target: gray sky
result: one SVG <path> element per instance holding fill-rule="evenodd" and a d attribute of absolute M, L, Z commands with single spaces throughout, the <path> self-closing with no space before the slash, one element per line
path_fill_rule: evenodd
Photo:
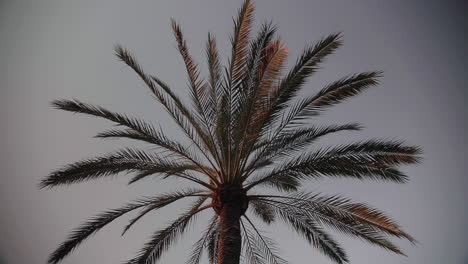
<path fill-rule="evenodd" d="M 204 45 L 208 30 L 216 34 L 225 59 L 229 53 L 228 35 L 232 27 L 232 18 L 242 1 L 184 1 L 180 0 L 152 1 L 51 1 L 2 0 L 0 4 L 0 133 L 0 166 L 2 179 L 0 189 L 0 264 L 45 263 L 47 257 L 72 229 L 86 219 L 102 210 L 117 207 L 137 197 L 159 193 L 180 186 L 180 182 L 147 181 L 128 188 L 124 174 L 114 178 L 50 190 L 37 190 L 38 181 L 51 171 L 76 160 L 106 152 L 124 145 L 138 145 L 132 142 L 102 141 L 92 138 L 98 132 L 109 127 L 109 122 L 52 110 L 48 103 L 55 98 L 76 98 L 140 116 L 159 123 L 172 134 L 179 135 L 168 118 L 134 74 L 114 57 L 112 47 L 117 42 L 132 50 L 147 71 L 158 75 L 183 95 L 187 89 L 183 66 L 170 31 L 169 18 L 174 17 L 180 22 L 188 40 L 193 55 L 204 66 Z M 257 0 L 256 24 L 270 18 L 279 25 L 279 33 L 290 50 L 289 66 L 306 44 L 311 43 L 332 32 L 343 32 L 345 45 L 329 59 L 322 70 L 310 80 L 303 93 L 311 94 L 328 82 L 350 73 L 371 70 L 383 70 L 385 74 L 381 85 L 333 109 L 317 121 L 329 123 L 361 122 L 367 127 L 361 134 L 334 138 L 321 143 L 327 144 L 368 137 L 399 138 L 424 147 L 424 161 L 421 165 L 404 169 L 411 177 L 411 182 L 405 185 L 337 180 L 309 183 L 309 190 L 343 194 L 361 201 L 366 201 L 386 211 L 421 242 L 415 247 L 403 241 L 399 244 L 409 256 L 401 257 L 359 241 L 337 236 L 350 255 L 351 263 L 379 263 L 384 264 L 407 263 L 468 263 L 467 198 L 466 147 L 467 47 L 466 1 L 353 1 Z M 117 221 L 88 240 L 63 262 L 68 264 L 103 263 L 119 263 L 132 257 L 152 232 L 177 216 L 176 205 L 148 217 L 122 239 L 119 233 L 129 217 Z M 284 227 L 272 226 L 269 236 L 277 239 L 284 257 L 293 263 L 332 263 Z M 184 263 L 190 243 L 196 239 L 206 217 L 202 217 L 185 239 L 165 255 L 162 263 Z"/>

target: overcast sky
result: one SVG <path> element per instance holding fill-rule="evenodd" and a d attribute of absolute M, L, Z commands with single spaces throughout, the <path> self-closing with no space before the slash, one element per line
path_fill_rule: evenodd
<path fill-rule="evenodd" d="M 116 207 L 143 195 L 151 195 L 179 187 L 180 182 L 146 181 L 131 187 L 126 186 L 126 176 L 50 190 L 38 190 L 37 183 L 51 171 L 73 161 L 107 152 L 122 146 L 137 146 L 131 141 L 100 141 L 91 137 L 112 125 L 105 121 L 53 110 L 48 103 L 56 98 L 75 98 L 102 105 L 119 112 L 127 112 L 158 123 L 176 138 L 181 135 L 136 76 L 112 55 L 113 44 L 119 43 L 132 50 L 146 70 L 159 76 L 171 85 L 179 94 L 186 95 L 187 87 L 182 62 L 176 51 L 169 21 L 172 16 L 181 23 L 193 55 L 204 67 L 204 47 L 208 30 L 216 35 L 225 61 L 229 52 L 228 34 L 232 31 L 232 18 L 242 1 L 197 1 L 167 0 L 124 1 L 2 0 L 0 4 L 0 166 L 1 172 L 0 199 L 0 264 L 45 263 L 48 256 L 73 228 L 99 211 Z M 366 264 L 415 263 L 419 264 L 468 263 L 468 230 L 466 137 L 467 121 L 467 31 L 466 1 L 422 1 L 258 0 L 255 25 L 270 18 L 279 25 L 279 33 L 290 50 L 289 66 L 305 46 L 332 32 L 344 32 L 344 45 L 305 86 L 304 94 L 311 94 L 327 83 L 350 73 L 382 69 L 385 73 L 381 85 L 335 108 L 319 119 L 310 121 L 328 123 L 361 122 L 367 127 L 362 133 L 336 137 L 322 142 L 328 144 L 363 138 L 400 138 L 424 148 L 424 160 L 422 164 L 404 169 L 411 177 L 410 183 L 405 185 L 337 180 L 309 183 L 307 189 L 333 194 L 344 194 L 357 200 L 369 202 L 389 213 L 421 243 L 417 246 L 401 241 L 400 245 L 409 257 L 401 257 L 365 243 L 335 234 L 350 255 L 351 263 Z M 119 263 L 132 257 L 150 234 L 177 216 L 181 203 L 146 217 L 123 238 L 119 233 L 129 217 L 116 221 L 88 240 L 63 262 L 68 264 Z M 292 264 L 332 263 L 285 227 L 274 226 L 269 229 L 269 235 L 277 240 L 283 256 Z M 191 243 L 196 239 L 207 218 L 202 216 L 190 233 L 165 255 L 161 263 L 184 263 Z"/>

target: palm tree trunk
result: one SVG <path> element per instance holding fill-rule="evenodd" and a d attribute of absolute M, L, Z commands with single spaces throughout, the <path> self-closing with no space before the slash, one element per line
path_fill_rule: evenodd
<path fill-rule="evenodd" d="M 218 243 L 218 249 L 217 256 L 218 264 L 239 264 L 241 251 L 241 243 L 240 222 L 240 218 L 242 214 L 242 205 L 238 203 L 233 202 L 229 202 L 224 204 L 220 212 L 220 233 Z"/>

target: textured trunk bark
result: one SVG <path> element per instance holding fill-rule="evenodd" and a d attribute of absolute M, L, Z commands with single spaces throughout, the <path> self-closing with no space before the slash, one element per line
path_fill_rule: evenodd
<path fill-rule="evenodd" d="M 218 244 L 218 250 L 217 254 L 218 264 L 239 264 L 241 251 L 241 243 L 240 222 L 240 218 L 243 212 L 242 205 L 238 203 L 233 202 L 229 202 L 224 204 L 219 214 L 220 216 L 220 234 Z"/>

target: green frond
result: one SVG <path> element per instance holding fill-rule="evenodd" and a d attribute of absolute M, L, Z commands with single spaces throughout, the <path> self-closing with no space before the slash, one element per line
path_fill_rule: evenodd
<path fill-rule="evenodd" d="M 206 247 L 208 255 L 208 259 L 210 264 L 217 264 L 217 256 L 219 237 L 220 231 L 220 227 L 219 220 L 218 222 L 214 227 L 208 237 L 207 245 Z"/>
<path fill-rule="evenodd" d="M 76 100 L 56 100 L 51 103 L 55 108 L 75 113 L 80 113 L 103 118 L 130 129 L 116 130 L 110 130 L 100 133 L 95 137 L 102 138 L 129 138 L 139 140 L 153 144 L 163 149 L 171 152 L 179 156 L 187 159 L 195 164 L 201 166 L 201 162 L 191 153 L 188 153 L 187 149 L 179 143 L 168 138 L 161 130 L 157 129 L 151 124 L 140 119 L 130 117 L 126 115 L 113 112 L 103 107 L 92 105 Z"/>
<path fill-rule="evenodd" d="M 263 255 L 257 244 L 255 244 L 254 237 L 252 232 L 246 228 L 242 220 L 240 222 L 242 229 L 242 254 L 244 261 L 244 263 L 255 264 L 266 264 L 265 259 L 264 261 Z"/>
<path fill-rule="evenodd" d="M 316 95 L 305 98 L 293 105 L 283 121 L 281 127 L 295 127 L 304 124 L 308 117 L 319 115 L 325 108 L 332 106 L 360 93 L 371 86 L 378 85 L 378 78 L 381 76 L 382 72 L 364 72 L 366 73 L 355 74 L 336 81 L 328 85 L 316 94 Z"/>
<path fill-rule="evenodd" d="M 247 68 L 242 85 L 242 92 L 239 100 L 241 104 L 238 111 L 233 114 L 238 117 L 234 128 L 236 132 L 236 164 L 239 164 L 240 169 L 244 168 L 246 160 L 261 130 L 261 124 L 265 116 L 272 85 L 278 80 L 287 55 L 287 50 L 280 40 L 271 41 L 277 29 L 270 23 L 263 25 L 256 39 L 251 42 L 251 53 L 248 60 Z"/>
<path fill-rule="evenodd" d="M 275 221 L 275 213 L 271 208 L 260 201 L 253 199 L 254 200 L 249 200 L 249 208 L 251 208 L 251 211 L 264 222 L 268 224 L 269 224 Z"/>
<path fill-rule="evenodd" d="M 123 236 L 134 224 L 148 213 L 154 211 L 172 203 L 183 198 L 190 197 L 207 197 L 208 195 L 201 190 L 188 190 L 184 191 L 180 191 L 168 193 L 162 195 L 154 202 L 148 205 L 134 218 L 127 224 L 122 232 Z"/>
<path fill-rule="evenodd" d="M 261 68 L 263 57 L 265 57 L 266 48 L 269 44 L 276 30 L 277 29 L 270 24 L 263 24 L 256 38 L 251 41 L 250 45 L 249 54 L 246 60 L 246 68 L 240 84 L 241 88 L 239 92 L 238 103 L 239 107 L 233 110 L 232 116 L 239 116 L 235 121 L 233 129 L 236 134 L 235 137 L 235 145 L 240 148 L 245 137 L 253 108 L 259 94 L 259 80 L 263 73 Z"/>
<path fill-rule="evenodd" d="M 209 89 L 209 102 L 207 108 L 207 117 L 210 122 L 210 126 L 215 132 L 215 128 L 219 113 L 220 96 L 222 95 L 221 86 L 222 77 L 221 68 L 217 46 L 216 41 L 212 35 L 208 33 L 208 38 L 206 46 L 206 51 L 207 61 L 209 73 L 209 79 L 208 83 Z"/>
<path fill-rule="evenodd" d="M 116 209 L 106 211 L 98 215 L 93 217 L 79 227 L 73 230 L 67 238 L 50 256 L 47 263 L 55 264 L 60 262 L 64 258 L 72 252 L 85 240 L 105 226 L 121 216 L 136 209 L 144 207 L 150 205 L 154 203 L 159 203 L 161 199 L 164 199 L 168 197 L 164 197 L 158 196 L 156 197 L 146 198 Z M 190 192 L 185 192 L 186 196 L 190 194 Z"/>
<path fill-rule="evenodd" d="M 287 264 L 287 261 L 280 257 L 278 253 L 278 250 L 274 242 L 263 234 L 262 235 L 260 231 L 246 215 L 243 215 L 243 218 L 246 219 L 253 231 L 251 235 L 246 238 L 253 240 L 252 246 L 259 248 L 257 250 L 261 256 L 267 263 L 276 264 Z M 246 230 L 247 234 L 249 234 L 249 230 L 247 227 Z"/>
<path fill-rule="evenodd" d="M 154 140 L 159 137 L 158 132 L 153 126 L 152 124 L 136 118 L 130 117 L 126 115 L 113 112 L 103 107 L 93 105 L 82 102 L 78 100 L 55 100 L 51 103 L 54 108 L 66 111 L 94 116 L 103 118 L 111 121 L 119 125 L 127 127 L 133 130 L 134 133 L 139 133 L 148 138 L 153 138 L 150 140 Z"/>
<path fill-rule="evenodd" d="M 190 111 L 186 108 L 179 97 L 173 93 L 169 86 L 156 77 L 151 76 L 152 80 L 154 80 L 161 88 L 165 90 L 170 97 L 173 102 L 172 104 L 167 104 L 167 108 L 172 114 L 172 116 L 198 149 L 203 155 L 210 164 L 215 168 L 215 164 L 211 161 L 213 157 L 218 163 L 219 168 L 221 165 L 218 160 L 218 155 L 217 150 L 211 135 L 209 129 L 202 125 L 199 116 L 193 116 Z"/>
<path fill-rule="evenodd" d="M 296 233 L 308 241 L 311 245 L 320 250 L 324 254 L 337 263 L 341 264 L 348 261 L 345 251 L 323 230 L 306 215 L 298 208 L 289 206 L 285 203 L 280 203 L 273 200 L 271 201 L 267 199 L 260 199 L 257 201 L 264 204 L 264 206 L 268 207 L 278 215 L 283 221 L 285 223 L 291 226 Z"/>
<path fill-rule="evenodd" d="M 248 55 L 248 48 L 251 29 L 253 20 L 254 6 L 251 0 L 245 0 L 242 7 L 239 11 L 236 19 L 234 22 L 234 31 L 231 37 L 232 53 L 230 61 L 229 73 L 228 78 L 228 85 L 229 89 L 233 92 L 239 92 L 237 88 L 240 84 L 242 80 L 244 71 L 246 66 L 246 62 Z"/>
<path fill-rule="evenodd" d="M 252 159 L 251 163 L 246 169 L 246 178 L 253 169 L 258 169 L 261 163 L 271 164 L 275 158 L 283 158 L 292 155 L 293 153 L 304 149 L 324 136 L 338 132 L 347 131 L 358 131 L 362 129 L 362 125 L 355 123 L 348 123 L 350 124 L 338 125 L 332 125 L 320 127 L 316 126 L 308 128 L 298 129 L 291 131 L 284 131 L 278 135 L 277 139 L 271 142 L 269 138 L 259 142 L 256 149 L 260 149 Z M 269 160 L 271 163 L 264 163 Z"/>
<path fill-rule="evenodd" d="M 204 117 L 205 113 L 205 109 L 202 108 L 203 101 L 207 100 L 208 94 L 203 83 L 204 81 L 200 79 L 200 75 L 197 64 L 193 60 L 189 53 L 188 48 L 180 27 L 174 19 L 171 19 L 171 23 L 174 35 L 177 42 L 179 52 L 183 59 L 186 69 L 191 90 L 191 95 L 196 108 L 198 111 L 199 115 Z"/>
<path fill-rule="evenodd" d="M 294 202 L 294 199 L 275 199 L 272 197 L 268 198 L 259 198 L 260 200 L 265 201 L 277 207 L 278 210 L 285 211 L 289 210 L 299 215 L 303 215 L 306 219 L 311 219 L 316 222 L 329 227 L 344 234 L 359 238 L 372 244 L 394 252 L 401 255 L 405 254 L 387 238 L 389 234 L 400 238 L 404 237 L 408 239 L 408 236 L 402 231 L 390 233 L 381 226 L 374 224 L 365 223 L 356 219 L 349 215 L 342 209 L 341 211 L 337 210 L 334 213 L 329 209 L 333 206 L 327 206 L 324 204 L 313 203 L 313 199 L 309 202 L 314 204 L 312 205 L 305 202 Z M 342 200 L 341 198 L 336 196 L 331 198 L 333 200 Z"/>
<path fill-rule="evenodd" d="M 353 225 L 360 226 L 365 225 L 370 230 L 374 232 L 382 232 L 388 235 L 400 238 L 404 238 L 413 243 L 417 242 L 408 234 L 392 219 L 384 213 L 377 209 L 365 204 L 353 201 L 348 198 L 336 195 L 330 196 L 316 194 L 312 194 L 307 192 L 297 192 L 281 196 L 260 196 L 258 197 L 273 198 L 277 198 L 286 202 L 287 203 L 300 208 L 308 208 L 312 212 L 317 213 L 318 216 L 323 216 L 326 220 L 331 219 L 345 223 L 349 225 Z"/>
<path fill-rule="evenodd" d="M 413 146 L 408 146 L 400 141 L 378 140 L 374 139 L 350 144 L 344 144 L 339 146 L 320 149 L 291 160 L 278 166 L 265 176 L 260 176 L 259 179 L 253 181 L 247 188 L 251 188 L 256 185 L 274 179 L 276 180 L 291 177 L 302 180 L 307 179 L 315 179 L 326 176 L 331 177 L 348 177 L 360 179 L 384 180 L 399 183 L 403 183 L 407 181 L 407 176 L 397 169 L 399 165 L 412 164 L 419 162 L 421 150 L 417 147 Z"/>
<path fill-rule="evenodd" d="M 178 49 L 183 59 L 188 76 L 192 100 L 200 120 L 202 121 L 204 127 L 203 129 L 212 153 L 216 150 L 214 140 L 212 136 L 212 130 L 210 126 L 213 122 L 213 116 L 209 116 L 211 106 L 210 103 L 210 96 L 207 85 L 205 84 L 204 80 L 200 79 L 200 75 L 197 64 L 193 60 L 189 53 L 188 48 L 180 27 L 172 18 L 171 23 L 175 38 L 178 44 Z"/>
<path fill-rule="evenodd" d="M 156 262 L 167 249 L 179 238 L 181 237 L 191 222 L 196 214 L 207 208 L 205 207 L 200 207 L 206 199 L 205 197 L 202 197 L 193 204 L 190 209 L 164 229 L 157 231 L 139 252 L 136 257 L 125 263 L 130 264 L 152 264 Z"/>
<path fill-rule="evenodd" d="M 233 182 L 236 168 L 235 154 L 236 142 L 234 138 L 236 133 L 234 128 L 237 121 L 234 113 L 238 112 L 240 105 L 240 100 L 242 93 L 242 81 L 244 77 L 244 73 L 247 66 L 246 63 L 248 56 L 248 48 L 250 37 L 251 28 L 253 20 L 254 4 L 249 0 L 245 0 L 234 22 L 234 30 L 231 36 L 232 53 L 229 62 L 229 66 L 225 68 L 225 74 L 222 92 L 220 99 L 220 111 L 217 124 L 217 130 L 216 134 L 222 144 L 224 151 L 223 155 L 226 177 L 226 182 Z"/>
<path fill-rule="evenodd" d="M 266 118 L 262 126 L 262 130 L 267 131 L 281 114 L 283 109 L 287 107 L 290 100 L 295 97 L 302 86 L 311 75 L 317 71 L 321 62 L 323 62 L 326 57 L 334 52 L 342 43 L 340 34 L 332 34 L 319 41 L 316 45 L 307 47 L 297 61 L 295 65 L 281 81 L 278 87 L 273 92 L 271 98 L 271 105 Z"/>
<path fill-rule="evenodd" d="M 175 163 L 165 159 L 157 155 L 140 150 L 130 148 L 126 148 L 100 157 L 87 159 L 74 163 L 68 165 L 63 168 L 51 173 L 48 177 L 42 180 L 40 184 L 41 188 L 77 183 L 88 180 L 114 175 L 120 172 L 151 172 L 151 174 L 159 173 L 163 173 L 167 175 L 174 175 L 179 172 L 197 169 L 192 164 L 182 163 Z"/>
<path fill-rule="evenodd" d="M 206 127 L 205 129 L 197 117 L 192 115 L 190 110 L 186 108 L 181 101 L 170 88 L 169 86 L 157 77 L 146 74 L 141 68 L 134 57 L 126 50 L 120 46 L 116 46 L 115 51 L 117 56 L 137 73 L 144 82 L 153 93 L 157 99 L 165 108 L 172 118 L 206 158 L 211 163 L 209 155 L 205 152 L 212 153 L 212 145 L 207 134 Z"/>
<path fill-rule="evenodd" d="M 219 215 L 215 215 L 210 221 L 210 223 L 208 227 L 203 233 L 200 239 L 196 242 L 190 255 L 190 257 L 186 264 L 199 264 L 203 253 L 203 249 L 207 246 L 207 243 L 212 233 L 215 229 L 218 224 Z"/>
<path fill-rule="evenodd" d="M 258 176 L 249 181 L 245 183 L 247 189 L 250 189 L 254 187 L 271 187 L 277 189 L 278 191 L 285 192 L 297 191 L 301 185 L 301 180 L 296 177 L 292 176 L 288 176 L 287 174 L 270 175 L 266 176 L 261 174 L 258 174 L 263 176 Z M 259 178 L 259 180 L 256 179 Z"/>

